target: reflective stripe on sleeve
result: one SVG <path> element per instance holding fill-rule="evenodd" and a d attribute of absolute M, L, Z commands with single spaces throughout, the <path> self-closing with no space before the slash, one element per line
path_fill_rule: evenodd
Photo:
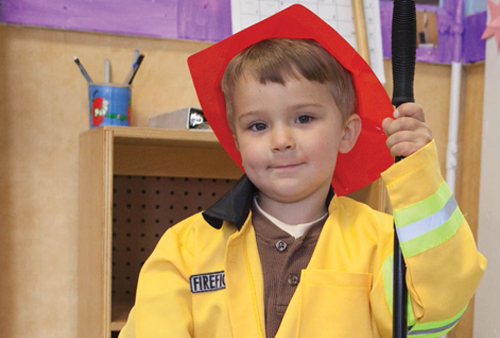
<path fill-rule="evenodd" d="M 388 305 L 391 315 L 393 314 L 393 254 L 391 253 L 385 260 L 382 266 L 382 274 L 386 301 Z M 407 309 L 407 322 L 409 326 L 415 325 L 416 321 L 414 317 L 410 299 L 408 294 Z"/>
<path fill-rule="evenodd" d="M 418 220 L 403 227 L 398 227 L 398 236 L 401 241 L 405 242 L 418 237 L 437 228 L 443 224 L 448 221 L 448 220 L 457 208 L 457 204 L 454 198 L 450 197 L 447 203 L 442 209 L 435 213 L 425 218 Z"/>
<path fill-rule="evenodd" d="M 451 318 L 446 320 L 427 323 L 417 324 L 411 328 L 411 329 L 408 333 L 408 337 L 429 338 L 435 338 L 440 337 L 448 332 L 456 325 L 463 314 L 468 307 L 466 305 L 459 313 Z"/>
<path fill-rule="evenodd" d="M 408 258 L 428 250 L 444 242 L 453 236 L 464 221 L 464 218 L 447 184 L 443 182 L 434 194 L 418 203 L 409 206 L 395 211 L 394 215 L 398 237 L 400 241 L 403 253 Z"/>
<path fill-rule="evenodd" d="M 408 335 L 409 337 L 428 338 L 433 338 L 440 337 L 450 331 L 457 323 L 467 308 L 467 306 L 456 315 L 446 320 L 419 324 L 414 317 L 410 299 L 408 299 L 408 324 L 409 328 Z M 393 254 L 390 254 L 383 263 L 382 268 L 383 279 L 385 295 L 386 300 L 391 314 L 393 314 Z"/>

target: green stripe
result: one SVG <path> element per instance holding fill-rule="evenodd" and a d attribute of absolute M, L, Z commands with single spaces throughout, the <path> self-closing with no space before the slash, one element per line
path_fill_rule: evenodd
<path fill-rule="evenodd" d="M 427 338 L 431 338 L 440 337 L 450 331 L 456 324 L 467 308 L 468 303 L 460 312 L 451 318 L 445 320 L 439 321 L 420 324 L 414 325 L 408 334 L 409 337 Z"/>
<path fill-rule="evenodd" d="M 127 120 L 127 115 L 115 114 L 106 114 L 105 116 L 106 118 L 117 119 L 123 121 Z"/>
<path fill-rule="evenodd" d="M 451 318 L 444 320 L 420 324 L 419 325 L 414 317 L 410 297 L 408 300 L 408 326 L 412 327 L 407 337 L 424 338 L 435 338 L 440 337 L 450 331 L 455 326 L 459 319 L 463 314 L 467 307 L 467 306 L 456 315 Z M 385 260 L 382 266 L 382 274 L 384 285 L 385 296 L 391 315 L 393 314 L 393 273 L 392 269 L 393 263 L 393 254 L 390 254 Z"/>
<path fill-rule="evenodd" d="M 393 312 L 393 256 L 392 252 L 386 259 L 383 263 L 382 268 L 382 273 L 384 286 L 385 296 L 388 305 L 390 310 L 391 316 Z"/>
<path fill-rule="evenodd" d="M 425 218 L 430 216 L 442 209 L 452 195 L 452 193 L 447 184 L 443 182 L 435 193 L 427 198 L 421 201 L 403 208 L 394 211 L 394 216 L 397 228 L 400 228 Z"/>
<path fill-rule="evenodd" d="M 439 227 L 420 236 L 407 241 L 400 243 L 404 256 L 407 258 L 414 256 L 437 246 L 438 245 L 443 243 L 453 236 L 464 221 L 466 220 L 458 207 L 456 209 L 448 220 Z"/>
<path fill-rule="evenodd" d="M 391 315 L 393 314 L 393 254 L 391 253 L 385 260 L 382 266 L 382 274 L 384 286 L 385 296 Z M 407 311 L 408 321 L 409 326 L 415 325 L 416 321 L 413 314 L 413 310 L 411 304 L 411 300 L 408 294 L 408 302 L 407 300 L 408 307 Z"/>

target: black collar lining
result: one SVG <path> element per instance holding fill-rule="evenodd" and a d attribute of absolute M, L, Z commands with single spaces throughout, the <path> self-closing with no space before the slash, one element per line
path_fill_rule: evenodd
<path fill-rule="evenodd" d="M 253 184 L 248 178 L 245 173 L 232 188 L 219 200 L 212 206 L 203 212 L 202 214 L 206 222 L 216 229 L 220 229 L 224 221 L 230 222 L 236 226 L 239 231 L 241 229 L 249 214 L 253 201 L 253 195 L 257 192 L 257 188 Z M 326 203 L 327 209 L 334 195 L 334 191 L 331 185 L 327 196 Z"/>
<path fill-rule="evenodd" d="M 245 173 L 232 188 L 218 201 L 212 206 L 202 213 L 205 220 L 214 228 L 221 229 L 224 220 L 232 223 L 240 230 L 247 218 L 252 204 L 253 195 L 256 191 L 255 187 L 248 178 Z"/>

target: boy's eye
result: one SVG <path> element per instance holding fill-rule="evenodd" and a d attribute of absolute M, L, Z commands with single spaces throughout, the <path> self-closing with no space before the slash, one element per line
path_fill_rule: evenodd
<path fill-rule="evenodd" d="M 267 127 L 265 123 L 258 122 L 260 123 L 255 123 L 251 125 L 249 129 L 253 130 L 254 131 L 261 131 L 266 129 Z"/>
<path fill-rule="evenodd" d="M 311 116 L 303 115 L 297 118 L 296 122 L 302 124 L 311 122 L 313 118 Z"/>

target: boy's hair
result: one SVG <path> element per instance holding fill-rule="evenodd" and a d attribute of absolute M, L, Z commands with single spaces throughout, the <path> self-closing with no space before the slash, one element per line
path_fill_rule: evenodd
<path fill-rule="evenodd" d="M 247 48 L 234 57 L 226 67 L 221 83 L 221 88 L 225 98 L 228 124 L 233 131 L 233 114 L 233 96 L 236 83 L 245 72 L 249 71 L 260 83 L 265 84 L 269 82 L 274 83 L 285 84 L 288 79 L 301 76 L 310 81 L 316 81 L 323 84 L 327 84 L 334 99 L 342 115 L 342 120 L 346 121 L 347 117 L 354 113 L 356 108 L 356 93 L 351 73 L 344 68 L 333 56 L 314 40 L 278 38 L 261 41 Z"/>

